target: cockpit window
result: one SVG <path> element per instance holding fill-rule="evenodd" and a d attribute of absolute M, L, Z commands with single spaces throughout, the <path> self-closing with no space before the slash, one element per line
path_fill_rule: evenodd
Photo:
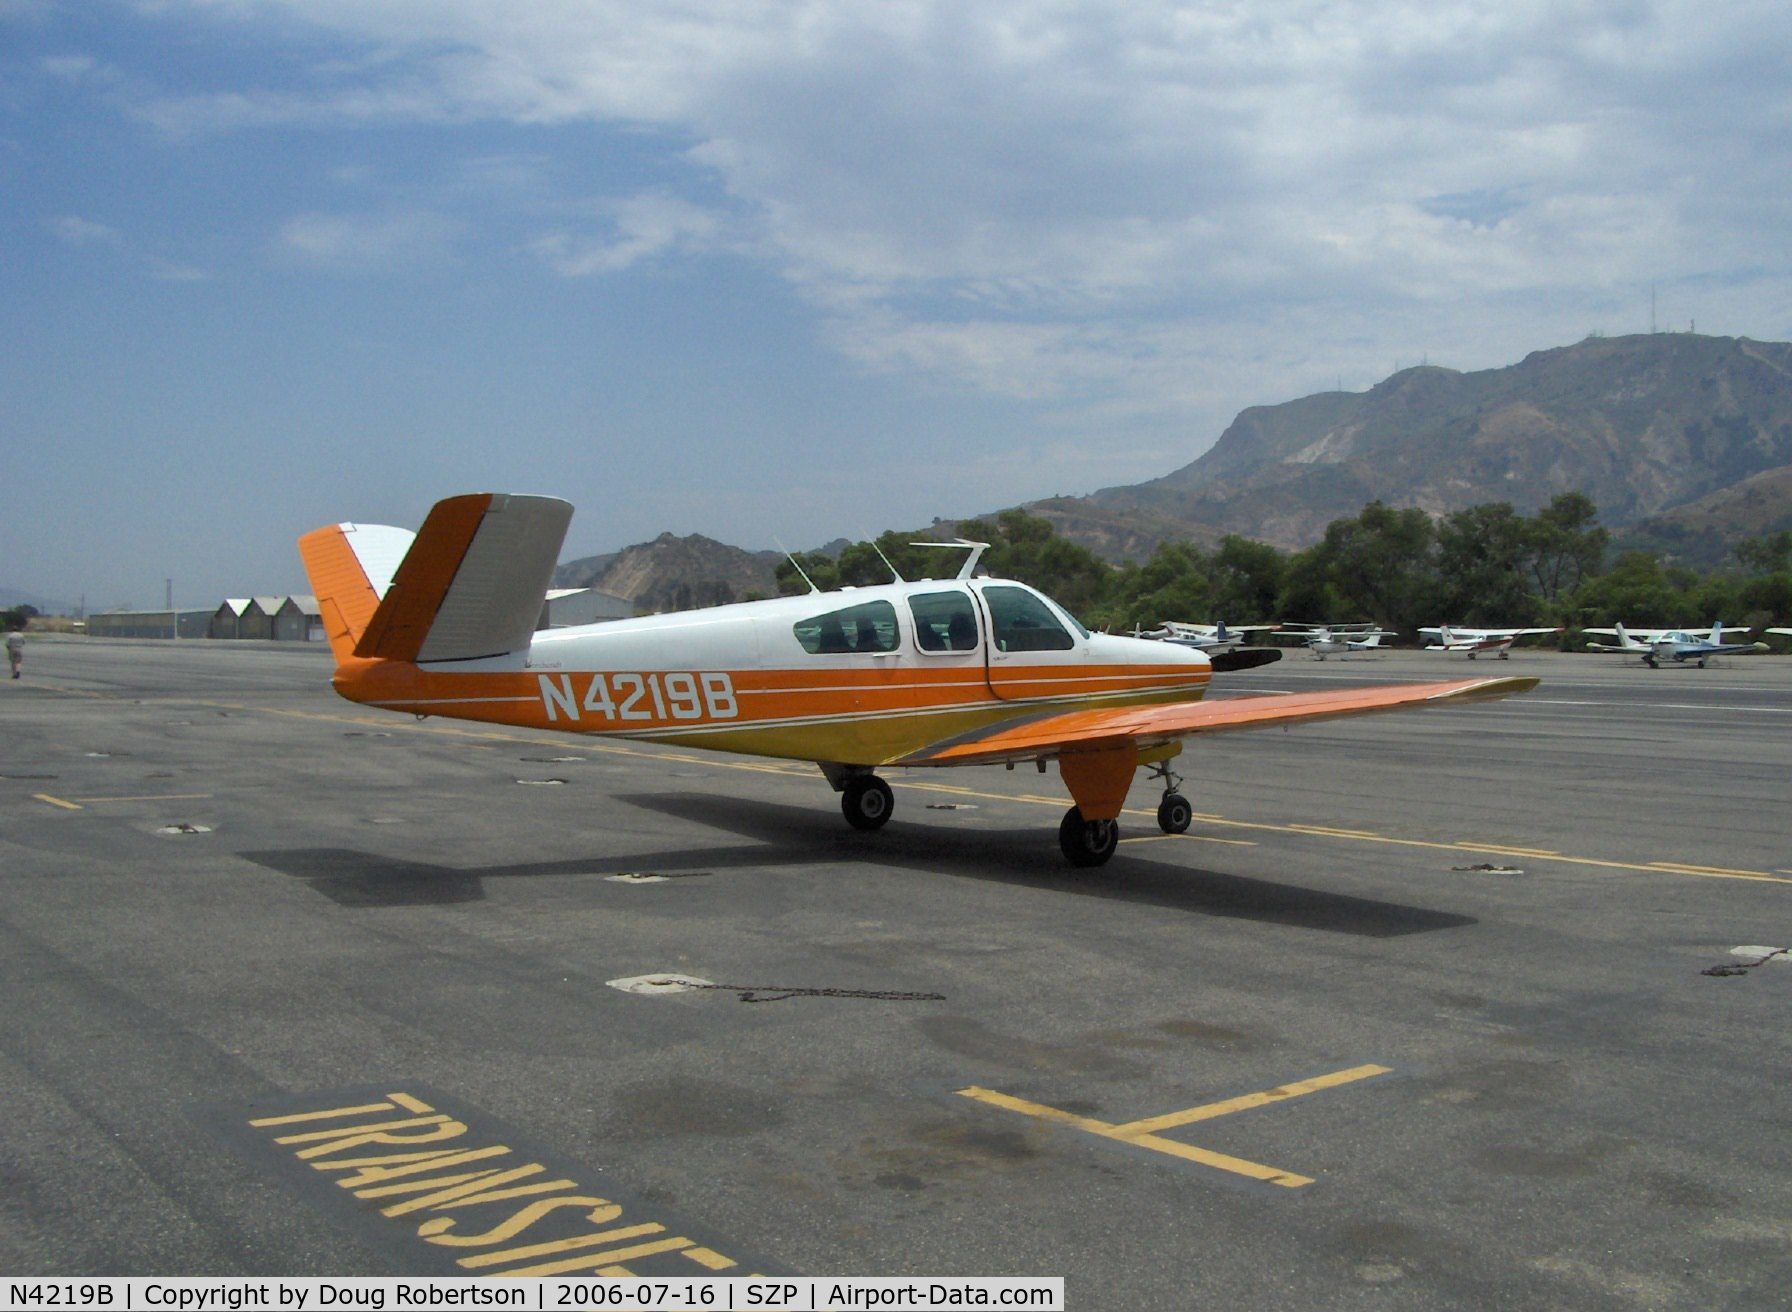
<path fill-rule="evenodd" d="M 915 594 L 908 601 L 915 622 L 917 643 L 923 651 L 940 652 L 959 652 L 976 650 L 978 643 L 978 628 L 970 597 L 962 591 Z"/>
<path fill-rule="evenodd" d="M 898 645 L 897 617 L 894 608 L 888 601 L 872 601 L 798 621 L 793 627 L 797 640 L 809 654 L 851 654 L 895 651 Z"/>
<path fill-rule="evenodd" d="M 1075 641 L 1058 618 L 1039 596 L 1024 588 L 990 584 L 982 589 L 993 623 L 995 647 L 1004 652 L 1029 652 L 1073 649 Z"/>

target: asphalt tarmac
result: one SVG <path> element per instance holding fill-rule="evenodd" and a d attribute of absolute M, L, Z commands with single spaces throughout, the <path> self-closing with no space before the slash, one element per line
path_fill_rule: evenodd
<path fill-rule="evenodd" d="M 1140 778 L 1111 864 L 1075 872 L 1059 856 L 1055 828 L 1067 802 L 1054 770 L 893 771 L 897 817 L 875 835 L 851 831 L 813 767 L 376 714 L 333 697 L 326 652 L 252 644 L 33 642 L 21 681 L 0 684 L 0 1271 L 12 1275 L 794 1272 L 811 1275 L 1063 1275 L 1075 1309 L 1759 1308 L 1792 1306 L 1792 957 L 1792 853 L 1792 658 L 1759 657 L 1656 671 L 1613 657 L 1518 653 L 1508 663 L 1412 654 L 1283 663 L 1215 681 L 1216 694 L 1495 674 L 1539 674 L 1543 685 L 1520 699 L 1193 740 L 1177 764 L 1198 817 L 1186 837 L 1156 832 L 1156 787 Z"/>

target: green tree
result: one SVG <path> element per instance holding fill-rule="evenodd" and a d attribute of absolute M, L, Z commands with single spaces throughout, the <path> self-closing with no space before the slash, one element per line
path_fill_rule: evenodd
<path fill-rule="evenodd" d="M 1214 619 L 1243 623 L 1270 619 L 1274 614 L 1288 558 L 1273 546 L 1236 535 L 1226 535 L 1209 562 L 1212 591 L 1211 610 Z"/>
<path fill-rule="evenodd" d="M 1436 535 L 1430 518 L 1419 508 L 1394 509 L 1377 500 L 1366 506 L 1356 519 L 1332 521 L 1318 549 L 1323 554 L 1327 576 L 1346 611 L 1358 611 L 1377 622 L 1412 630 L 1427 622 L 1426 613 L 1435 606 L 1435 575 L 1430 553 Z"/>
<path fill-rule="evenodd" d="M 1517 514 L 1508 502 L 1476 505 L 1446 516 L 1436 527 L 1440 618 L 1446 622 L 1487 625 L 1523 625 L 1535 616 L 1538 601 L 1527 585 L 1532 524 Z"/>
<path fill-rule="evenodd" d="M 1558 495 L 1531 520 L 1529 548 L 1530 566 L 1537 593 L 1545 603 L 1552 603 L 1562 594 L 1574 591 L 1582 582 L 1600 571 L 1610 534 L 1597 524 L 1597 507 L 1584 493 L 1571 492 Z"/>
<path fill-rule="evenodd" d="M 1343 603 L 1337 590 L 1331 582 L 1327 552 L 1323 544 L 1292 554 L 1284 563 L 1275 608 L 1279 618 L 1288 621 L 1321 623 L 1337 619 L 1343 612 Z"/>
<path fill-rule="evenodd" d="M 1167 620 L 1206 623 L 1212 600 L 1209 559 L 1189 542 L 1161 542 L 1147 562 L 1122 567 L 1112 581 L 1109 600 L 1091 613 L 1098 622 L 1113 629 L 1129 631 L 1135 627 L 1154 627 Z"/>
<path fill-rule="evenodd" d="M 1688 619 L 1688 600 L 1654 556 L 1642 551 L 1624 552 L 1604 574 L 1584 580 L 1571 596 L 1572 611 L 1580 624 L 1595 623 L 1608 625 L 1619 622 L 1642 627 L 1702 622 Z"/>
<path fill-rule="evenodd" d="M 1734 554 L 1744 569 L 1753 573 L 1770 574 L 1792 574 L 1792 530 L 1785 530 L 1772 534 L 1748 539 L 1734 547 Z"/>

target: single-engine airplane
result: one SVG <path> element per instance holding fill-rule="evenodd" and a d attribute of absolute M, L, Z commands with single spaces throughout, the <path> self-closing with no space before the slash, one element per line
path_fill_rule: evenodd
<path fill-rule="evenodd" d="M 386 526 L 339 523 L 307 533 L 299 542 L 336 662 L 333 687 L 351 701 L 389 710 L 812 761 L 840 794 L 847 822 L 869 831 L 889 820 L 894 799 L 878 768 L 1034 762 L 1042 772 L 1055 759 L 1073 803 L 1059 827 L 1060 848 L 1074 866 L 1100 866 L 1116 850 L 1119 816 L 1138 766 L 1165 785 L 1157 822 L 1166 833 L 1186 831 L 1193 812 L 1168 764 L 1189 735 L 1296 723 L 1370 712 L 1502 697 L 1533 688 L 1536 678 L 1475 679 L 1201 701 L 1214 666 L 1205 652 L 1168 643 L 1093 634 L 1049 598 L 1020 583 L 972 575 L 983 545 L 960 542 L 968 557 L 953 579 L 904 581 L 537 632 L 538 615 L 573 508 L 555 497 L 483 493 L 438 501 L 416 534 Z"/>
<path fill-rule="evenodd" d="M 1229 626 L 1222 620 L 1212 625 L 1165 621 L 1154 630 L 1135 630 L 1132 636 L 1173 643 L 1206 651 L 1209 655 L 1236 650 L 1247 641 L 1247 635 L 1256 632 L 1266 632 L 1274 629 L 1274 624 Z"/>
<path fill-rule="evenodd" d="M 1658 668 L 1661 661 L 1670 660 L 1680 664 L 1691 659 L 1704 669 L 1709 658 L 1721 655 L 1762 653 L 1769 650 L 1766 644 L 1758 642 L 1726 643 L 1722 642 L 1724 626 L 1720 621 L 1708 629 L 1627 631 L 1622 622 L 1612 629 L 1588 629 L 1584 632 L 1615 636 L 1616 644 L 1588 643 L 1589 650 L 1637 654 L 1650 668 Z"/>
<path fill-rule="evenodd" d="M 1382 639 L 1398 636 L 1393 632 L 1378 630 L 1372 625 L 1311 625 L 1294 622 L 1295 627 L 1275 631 L 1275 636 L 1296 637 L 1321 661 L 1328 655 L 1347 656 L 1351 654 L 1379 649 Z"/>
<path fill-rule="evenodd" d="M 1482 654 L 1494 654 L 1501 660 L 1509 659 L 1510 650 L 1515 640 L 1521 637 L 1562 633 L 1562 628 L 1522 628 L 1476 629 L 1442 625 L 1419 629 L 1420 639 L 1430 639 L 1424 650 L 1465 654 L 1471 660 Z"/>

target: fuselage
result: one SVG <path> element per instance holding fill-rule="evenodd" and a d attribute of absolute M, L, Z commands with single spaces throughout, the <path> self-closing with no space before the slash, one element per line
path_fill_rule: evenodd
<path fill-rule="evenodd" d="M 900 583 L 795 596 L 536 633 L 528 650 L 483 659 L 420 663 L 351 659 L 339 665 L 333 684 L 348 699 L 392 710 L 850 765 L 878 766 L 989 723 L 1053 710 L 1195 700 L 1204 693 L 1212 669 L 1205 652 L 1176 644 L 1090 633 L 1055 602 L 1027 586 L 998 578 Z"/>

